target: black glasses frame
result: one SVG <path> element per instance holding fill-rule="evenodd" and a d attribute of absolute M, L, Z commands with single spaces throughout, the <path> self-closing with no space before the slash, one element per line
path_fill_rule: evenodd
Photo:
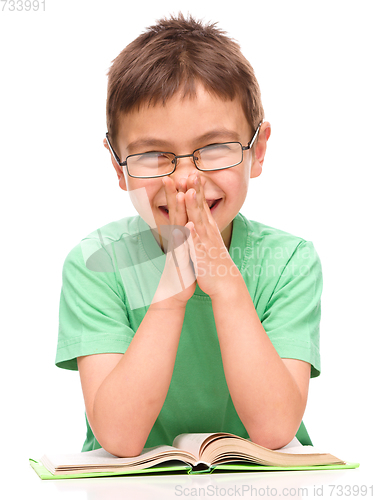
<path fill-rule="evenodd" d="M 237 164 L 231 165 L 227 167 L 223 167 L 211 169 L 202 169 L 195 163 L 198 159 L 195 155 L 201 148 L 196 149 L 192 154 L 182 155 L 176 155 L 171 152 L 164 152 L 160 151 L 160 153 L 173 155 L 174 159 L 171 162 L 174 166 L 173 170 L 169 173 L 152 176 L 139 176 L 131 175 L 129 172 L 127 161 L 130 157 L 138 156 L 142 153 L 133 154 L 127 156 L 124 162 L 122 162 L 112 147 L 109 138 L 108 132 L 106 132 L 106 140 L 110 150 L 116 161 L 120 167 L 126 167 L 128 175 L 133 178 L 138 178 L 142 179 L 155 178 L 171 175 L 176 169 L 179 158 L 187 158 L 192 157 L 195 167 L 200 171 L 204 172 L 221 170 L 231 168 L 240 164 L 243 160 L 243 151 L 251 149 L 256 139 L 260 129 L 262 122 L 260 122 L 251 140 L 246 147 L 239 142 L 234 141 L 222 143 L 216 143 L 210 144 L 204 147 L 212 146 L 218 144 L 239 144 L 242 148 L 242 158 Z"/>

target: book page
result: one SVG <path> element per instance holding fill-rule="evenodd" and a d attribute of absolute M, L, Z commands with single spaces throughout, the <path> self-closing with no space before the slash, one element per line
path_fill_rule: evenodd
<path fill-rule="evenodd" d="M 300 442 L 296 437 L 294 437 L 291 442 L 286 445 L 283 447 L 277 450 L 278 451 L 288 450 L 288 448 L 302 447 L 303 446 Z"/>
<path fill-rule="evenodd" d="M 158 446 L 151 448 L 145 448 L 139 456 L 135 457 L 126 457 L 120 458 L 109 453 L 102 448 L 86 452 L 83 452 L 75 454 L 49 454 L 44 456 L 41 460 L 42 463 L 48 462 L 55 468 L 59 466 L 69 466 L 102 465 L 111 465 L 128 464 L 140 461 L 141 460 L 147 460 L 160 454 L 167 451 L 167 452 L 176 451 L 172 446 Z"/>
<path fill-rule="evenodd" d="M 173 447 L 175 447 L 188 452 L 195 456 L 198 461 L 200 453 L 200 448 L 205 439 L 211 436 L 216 433 L 184 433 L 186 434 L 181 434 L 174 439 L 173 443 Z"/>
<path fill-rule="evenodd" d="M 292 441 L 282 448 L 274 451 L 282 452 L 283 453 L 299 454 L 303 454 L 324 453 L 311 445 L 302 445 L 296 437 L 294 437 Z"/>

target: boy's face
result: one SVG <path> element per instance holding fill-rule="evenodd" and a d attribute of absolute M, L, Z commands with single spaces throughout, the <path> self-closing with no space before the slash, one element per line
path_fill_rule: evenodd
<path fill-rule="evenodd" d="M 116 150 L 122 162 L 128 155 L 156 151 L 167 151 L 179 155 L 190 154 L 197 149 L 213 143 L 237 141 L 246 146 L 251 139 L 251 128 L 245 116 L 239 100 L 225 101 L 208 93 L 202 86 L 198 84 L 196 97 L 181 99 L 179 94 L 175 94 L 165 105 L 143 106 L 138 110 L 128 113 L 120 119 Z M 231 240 L 232 222 L 245 201 L 250 177 L 257 177 L 261 172 L 261 163 L 257 152 L 253 163 L 251 151 L 245 150 L 242 163 L 234 167 L 216 171 L 204 172 L 197 170 L 191 158 L 180 158 L 176 170 L 169 175 L 178 191 L 185 192 L 191 185 L 192 180 L 197 173 L 201 178 L 206 200 L 219 200 L 211 210 L 212 215 L 221 233 L 225 244 L 228 248 Z M 162 178 L 141 179 L 129 177 L 112 159 L 118 174 L 120 187 L 129 192 L 133 203 L 142 218 L 153 228 L 169 224 L 169 215 L 164 208 L 167 203 Z"/>

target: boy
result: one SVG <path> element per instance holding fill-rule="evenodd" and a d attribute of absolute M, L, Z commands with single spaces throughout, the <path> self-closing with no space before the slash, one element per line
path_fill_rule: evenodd
<path fill-rule="evenodd" d="M 259 88 L 252 68 L 235 43 L 213 25 L 207 25 L 182 17 L 161 20 L 125 48 L 113 62 L 108 74 L 107 118 L 108 132 L 105 142 L 122 189 L 128 192 L 140 216 L 121 219 L 92 233 L 70 252 L 64 264 L 59 336 L 56 363 L 60 368 L 79 369 L 86 410 L 88 432 L 83 451 L 102 447 L 116 456 L 137 456 L 144 447 L 171 443 L 175 435 L 185 432 L 232 432 L 273 450 L 285 446 L 296 436 L 304 444 L 311 443 L 302 421 L 306 404 L 310 376 L 317 376 L 320 370 L 319 343 L 320 300 L 322 285 L 320 262 L 311 243 L 283 232 L 249 220 L 239 213 L 246 197 L 249 179 L 261 174 L 271 125 L 264 118 Z"/>

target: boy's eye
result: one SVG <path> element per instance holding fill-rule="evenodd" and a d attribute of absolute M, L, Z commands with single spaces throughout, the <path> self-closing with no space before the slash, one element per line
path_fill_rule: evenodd
<path fill-rule="evenodd" d="M 207 170 L 225 168 L 238 164 L 242 161 L 242 148 L 240 143 L 222 143 L 210 145 L 199 150 L 198 155 L 200 158 L 200 167 Z"/>
<path fill-rule="evenodd" d="M 146 164 L 152 163 L 169 162 L 173 160 L 174 156 L 174 155 L 168 153 L 160 152 L 148 152 L 132 156 L 132 161 L 134 161 L 138 163 L 148 163 Z"/>
<path fill-rule="evenodd" d="M 172 153 L 158 152 L 152 152 L 129 156 L 127 162 L 128 166 L 128 170 L 131 175 L 143 177 L 163 175 L 167 174 L 173 170 L 174 156 Z"/>
<path fill-rule="evenodd" d="M 219 144 L 215 144 L 211 145 L 205 147 L 200 150 L 201 154 L 208 155 L 218 155 L 227 154 L 232 149 L 231 147 L 231 143 L 223 143 Z"/>

